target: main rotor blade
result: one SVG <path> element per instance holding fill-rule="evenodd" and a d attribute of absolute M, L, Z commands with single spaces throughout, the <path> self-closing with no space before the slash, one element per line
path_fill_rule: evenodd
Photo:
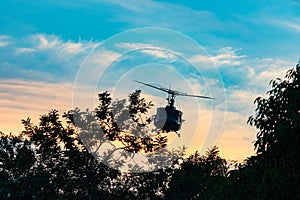
<path fill-rule="evenodd" d="M 211 97 L 206 96 L 196 95 L 182 94 L 178 94 L 178 95 L 183 96 L 194 97 L 206 99 L 216 99 Z"/>
<path fill-rule="evenodd" d="M 170 91 L 169 90 L 165 88 L 159 87 L 145 83 L 144 83 L 140 81 L 134 80 L 135 82 L 146 85 L 147 86 L 160 90 L 165 92 L 170 93 Z"/>
<path fill-rule="evenodd" d="M 145 83 L 140 81 L 134 80 L 136 82 L 150 87 L 166 92 L 169 94 L 176 95 L 184 96 L 193 97 L 201 98 L 206 99 L 216 99 L 211 97 L 206 96 L 196 95 L 190 95 L 186 93 L 181 92 L 174 90 L 169 89 L 161 87 L 159 87 L 149 84 Z"/>

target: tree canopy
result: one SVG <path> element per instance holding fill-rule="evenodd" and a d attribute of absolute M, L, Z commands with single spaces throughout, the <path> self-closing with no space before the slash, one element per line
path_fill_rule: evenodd
<path fill-rule="evenodd" d="M 108 92 L 99 94 L 99 106 L 93 111 L 76 109 L 66 112 L 61 117 L 56 109 L 40 117 L 38 125 L 33 124 L 30 118 L 23 120 L 24 130 L 18 135 L 0 133 L 0 199 L 7 199 L 296 199 L 300 199 L 299 169 L 300 99 L 300 63 L 294 68 L 288 71 L 284 79 L 275 79 L 270 82 L 272 88 L 267 94 L 267 98 L 258 97 L 255 101 L 257 106 L 255 115 L 249 117 L 248 123 L 258 129 L 257 138 L 254 145 L 257 154 L 246 159 L 243 163 L 231 163 L 220 156 L 218 146 L 211 147 L 204 156 L 196 152 L 188 157 L 183 157 L 184 149 L 172 152 L 164 150 L 167 141 L 158 130 L 147 128 L 152 119 L 146 114 L 153 104 L 142 97 L 139 90 L 129 95 L 129 100 L 112 100 Z M 105 155 L 107 163 L 100 162 L 95 155 L 103 143 L 119 141 L 122 146 L 116 147 L 126 151 L 129 157 L 137 152 L 154 153 L 148 158 L 150 163 L 160 166 L 161 158 L 157 159 L 162 153 L 166 156 L 162 158 L 170 161 L 171 165 L 167 168 L 159 167 L 154 171 L 149 172 L 139 171 L 123 173 L 114 166 L 125 164 L 122 160 L 113 160 L 112 156 L 113 150 Z M 110 160 L 114 165 L 106 165 Z"/>

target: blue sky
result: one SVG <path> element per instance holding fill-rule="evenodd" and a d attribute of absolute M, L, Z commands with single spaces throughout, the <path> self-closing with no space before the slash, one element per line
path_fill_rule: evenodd
<path fill-rule="evenodd" d="M 22 118 L 29 116 L 38 116 L 52 108 L 67 110 L 72 107 L 72 98 L 74 82 L 81 65 L 92 50 L 107 41 L 113 36 L 122 32 L 137 28 L 155 27 L 173 30 L 192 39 L 204 48 L 205 53 L 201 55 L 186 55 L 187 60 L 205 65 L 207 58 L 215 64 L 215 68 L 220 74 L 223 86 L 215 85 L 216 96 L 223 90 L 227 98 L 225 103 L 219 102 L 214 105 L 215 110 L 224 112 L 221 108 L 227 107 L 223 131 L 218 138 L 218 143 L 225 156 L 235 159 L 242 159 L 254 152 L 251 142 L 255 139 L 256 130 L 246 125 L 247 117 L 255 112 L 253 102 L 258 95 L 264 95 L 268 88 L 268 83 L 270 79 L 283 76 L 285 72 L 296 64 L 299 58 L 300 46 L 300 4 L 298 0 L 275 1 L 268 0 L 240 1 L 229 0 L 225 1 L 186 1 L 114 0 L 82 0 L 76 1 L 42 0 L 36 1 L 2 0 L 0 10 L 0 112 L 9 114 L 0 116 L 0 130 L 18 132 L 21 126 L 16 126 Z M 155 48 L 174 49 L 164 39 L 158 44 L 148 39 L 143 42 L 142 38 L 136 39 L 130 38 L 131 43 L 118 43 L 120 49 L 125 48 L 131 50 L 155 43 Z M 145 60 L 155 59 L 161 61 L 166 58 L 174 59 L 160 51 L 145 52 L 145 57 L 134 55 Z M 117 48 L 112 48 L 102 54 L 103 58 L 108 59 L 118 55 Z M 203 68 L 203 72 L 209 80 L 206 84 L 214 85 L 216 78 L 209 73 L 209 68 Z M 123 58 L 120 63 L 131 63 L 130 59 Z M 198 81 L 198 86 L 192 84 L 191 88 L 201 86 Z M 184 44 L 173 42 L 183 48 Z M 204 87 L 201 91 L 205 93 L 208 89 Z M 185 86 L 178 84 L 178 88 L 181 89 Z M 171 66 L 175 61 L 167 63 Z"/>
<path fill-rule="evenodd" d="M 54 34 L 68 40 L 72 40 L 76 41 L 80 38 L 87 40 L 93 38 L 97 40 L 103 40 L 111 36 L 127 29 L 148 26 L 155 26 L 169 28 L 185 33 L 205 45 L 219 48 L 223 46 L 233 45 L 240 46 L 250 55 L 261 57 L 263 52 L 266 56 L 272 55 L 283 56 L 287 56 L 286 49 L 278 46 L 289 46 L 293 50 L 297 50 L 290 44 L 296 44 L 297 34 L 299 31 L 299 17 L 298 19 L 299 4 L 296 0 L 280 1 L 270 1 L 265 0 L 259 1 L 238 1 L 230 0 L 223 3 L 218 1 L 152 1 L 129 1 L 125 2 L 121 1 L 77 1 L 75 4 L 70 1 L 13 1 L 3 1 L 1 8 L 1 33 L 16 36 L 22 36 L 34 33 L 41 33 Z M 277 46 L 276 50 L 273 46 Z"/>

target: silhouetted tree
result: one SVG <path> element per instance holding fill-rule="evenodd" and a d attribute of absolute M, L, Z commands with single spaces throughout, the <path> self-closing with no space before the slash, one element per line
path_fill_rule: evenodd
<path fill-rule="evenodd" d="M 145 99 L 140 96 L 142 90 L 137 90 L 129 95 L 129 105 L 126 105 L 124 100 L 120 101 L 116 101 L 112 102 L 110 95 L 106 92 L 99 94 L 99 100 L 100 104 L 96 110 L 96 116 L 104 133 L 105 136 L 111 141 L 117 140 L 124 144 L 124 150 L 134 152 L 144 151 L 145 153 L 152 152 L 158 149 L 165 147 L 167 141 L 165 135 L 163 138 L 158 130 L 149 130 L 147 127 L 151 121 L 151 117 L 146 116 L 149 110 L 153 105 L 151 102 L 147 102 Z M 152 134 L 152 137 L 148 136 L 150 131 Z M 155 132 L 155 136 L 153 136 L 153 131 L 157 131 Z"/>
<path fill-rule="evenodd" d="M 278 78 L 270 81 L 273 89 L 268 92 L 269 98 L 265 99 L 260 97 L 255 100 L 257 104 L 256 115 L 249 118 L 249 123 L 259 129 L 255 146 L 257 149 L 257 153 L 260 154 L 267 152 L 275 156 L 286 156 L 290 155 L 294 158 L 293 154 L 299 152 L 300 122 L 300 66 L 298 63 L 295 68 L 288 71 L 284 79 L 282 80 Z"/>
<path fill-rule="evenodd" d="M 218 147 L 214 146 L 206 152 L 206 154 L 201 156 L 198 152 L 192 155 L 188 158 L 183 160 L 178 169 L 175 169 L 175 171 L 168 186 L 169 188 L 166 193 L 166 199 L 221 199 L 222 192 L 221 188 L 224 187 L 222 183 L 226 177 L 228 169 L 226 161 L 219 156 L 219 152 Z"/>
<path fill-rule="evenodd" d="M 35 192 L 40 190 L 42 186 L 39 185 L 40 181 L 31 176 L 33 172 L 32 168 L 36 160 L 33 150 L 31 149 L 30 142 L 26 140 L 22 140 L 20 136 L 11 135 L 6 135 L 0 132 L 0 138 L 1 136 L 0 145 L 0 199 L 15 199 L 28 198 L 37 193 Z"/>
<path fill-rule="evenodd" d="M 250 117 L 248 123 L 259 129 L 255 143 L 256 155 L 248 158 L 234 170 L 229 170 L 228 162 L 221 158 L 217 147 L 213 147 L 207 151 L 205 155 L 201 155 L 197 152 L 188 158 L 183 158 L 185 149 L 178 149 L 171 152 L 165 148 L 167 141 L 157 129 L 148 127 L 152 118 L 148 116 L 148 110 L 154 105 L 140 96 L 140 90 L 136 91 L 129 95 L 129 102 L 122 100 L 113 101 L 107 92 L 99 94 L 99 105 L 94 111 L 75 109 L 66 113 L 62 116 L 66 123 L 61 122 L 58 111 L 54 110 L 45 115 L 41 116 L 38 125 L 34 125 L 29 118 L 22 121 L 25 129 L 20 135 L 6 135 L 0 132 L 0 199 L 7 199 L 300 199 L 299 137 L 300 133 L 300 64 L 296 64 L 296 68 L 289 70 L 283 80 L 277 79 L 270 82 L 272 87 L 266 99 L 260 97 L 255 100 L 257 106 L 256 115 Z M 123 159 L 116 160 L 112 155 L 118 150 L 122 150 L 124 158 L 131 157 L 138 152 L 143 152 L 148 161 L 157 170 L 149 173 L 143 172 L 143 166 L 136 165 L 131 168 L 132 172 L 122 173 L 117 169 L 125 164 Z M 114 148 L 104 153 L 102 163 L 96 159 L 103 144 L 111 143 Z M 163 168 L 163 162 L 170 163 L 170 168 Z M 119 142 L 120 146 L 114 145 L 115 140 Z M 103 163 L 109 163 L 113 168 L 109 167 Z"/>
<path fill-rule="evenodd" d="M 0 149 L 1 154 L 0 161 L 0 170 L 2 178 L 0 188 L 0 193 L 4 199 L 83 199 L 108 198 L 110 194 L 109 190 L 112 180 L 116 178 L 120 173 L 97 161 L 86 149 L 82 144 L 78 135 L 70 124 L 65 128 L 59 118 L 58 112 L 54 110 L 40 117 L 40 121 L 39 125 L 33 125 L 29 119 L 21 121 L 24 125 L 25 129 L 20 136 L 1 136 Z"/>
<path fill-rule="evenodd" d="M 257 105 L 256 116 L 249 118 L 249 123 L 259 129 L 255 146 L 257 149 L 257 153 L 263 157 L 263 162 L 266 166 L 266 169 L 263 180 L 266 185 L 272 185 L 273 192 L 272 195 L 276 198 L 285 198 L 289 199 L 300 197 L 299 193 L 300 189 L 299 183 L 300 179 L 300 166 L 299 162 L 300 156 L 300 76 L 300 66 L 299 63 L 292 69 L 287 72 L 284 79 L 276 79 L 271 81 L 272 89 L 268 93 L 269 97 L 268 99 L 258 98 L 256 100 Z"/>
<path fill-rule="evenodd" d="M 231 172 L 229 178 L 230 185 L 229 189 L 235 199 L 300 199 L 300 178 L 299 154 L 300 120 L 300 66 L 298 63 L 296 67 L 288 71 L 283 80 L 278 78 L 269 82 L 273 88 L 268 92 L 268 99 L 260 97 L 255 100 L 257 106 L 256 111 L 256 115 L 249 118 L 248 123 L 256 127 L 259 131 L 254 145 L 255 145 L 257 155 L 248 158 L 240 168 Z"/>
<path fill-rule="evenodd" d="M 87 111 L 83 112 L 77 109 L 64 113 L 63 118 L 67 121 L 63 124 L 57 111 L 53 110 L 46 114 L 41 116 L 38 125 L 34 125 L 29 118 L 22 121 L 25 130 L 18 136 L 1 134 L 0 149 L 0 194 L 2 199 L 95 199 L 110 199 L 123 198 L 122 194 L 129 195 L 128 191 L 121 193 L 116 193 L 115 185 L 125 188 L 127 187 L 121 182 L 126 179 L 130 180 L 132 188 L 138 188 L 140 194 L 148 195 L 141 191 L 148 187 L 141 181 L 133 181 L 136 177 L 140 177 L 140 180 L 148 180 L 148 185 L 154 189 L 149 195 L 155 196 L 164 183 L 162 176 L 156 175 L 156 181 L 150 181 L 151 177 L 155 177 L 148 174 L 132 175 L 124 176 L 120 179 L 121 172 L 110 168 L 96 159 L 91 152 L 92 147 L 98 147 L 104 142 L 117 140 L 123 143 L 122 148 L 130 153 L 140 151 L 149 152 L 159 150 L 161 154 L 165 154 L 172 159 L 173 153 L 168 151 L 163 152 L 167 137 L 163 137 L 156 133 L 153 138 L 147 135 L 147 130 L 146 126 L 150 123 L 151 119 L 145 115 L 152 104 L 145 101 L 145 99 L 140 97 L 140 91 L 136 91 L 129 96 L 130 105 L 126 105 L 124 100 L 112 102 L 108 93 L 99 94 L 99 99 L 100 103 L 98 108 L 92 112 Z M 155 158 L 155 154 L 149 157 L 149 162 L 159 167 L 160 161 Z M 78 125 L 80 131 L 77 132 L 74 125 Z M 120 184 L 115 184 L 118 177 L 120 181 Z M 82 143 L 83 136 L 86 142 Z M 108 154 L 107 159 L 112 158 Z M 119 164 L 122 165 L 122 159 Z"/>
<path fill-rule="evenodd" d="M 142 199 L 140 200 L 147 199 L 162 199 L 164 196 L 167 188 L 167 184 L 170 178 L 173 171 L 170 167 L 165 169 L 161 169 L 156 171 L 143 173 L 124 173 L 120 179 L 114 183 L 113 192 L 116 199 Z"/>
<path fill-rule="evenodd" d="M 99 99 L 99 104 L 95 111 L 82 111 L 78 108 L 70 111 L 64 114 L 70 120 L 68 121 L 75 125 L 84 144 L 89 151 L 95 156 L 100 158 L 103 162 L 116 169 L 122 170 L 122 168 L 128 167 L 128 169 L 142 172 L 146 171 L 142 167 L 135 164 L 134 160 L 136 153 L 143 153 L 156 170 L 164 166 L 159 166 L 160 160 L 155 159 L 155 153 L 159 152 L 160 158 L 164 157 L 165 166 L 171 163 L 184 152 L 170 152 L 166 150 L 167 140 L 167 136 L 163 136 L 158 128 L 150 128 L 149 126 L 152 116 L 148 116 L 149 109 L 154 105 L 150 102 L 148 102 L 143 98 L 141 96 L 141 90 L 137 90 L 129 95 L 128 103 L 125 99 L 113 101 L 108 92 L 101 93 L 98 95 Z M 102 147 L 109 144 L 112 148 L 103 150 Z M 129 159 L 133 160 L 133 162 L 124 162 Z"/>

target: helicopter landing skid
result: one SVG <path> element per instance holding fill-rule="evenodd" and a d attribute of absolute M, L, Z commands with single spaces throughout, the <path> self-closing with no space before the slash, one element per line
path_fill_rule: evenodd
<path fill-rule="evenodd" d="M 176 131 L 174 131 L 177 135 L 179 138 L 181 136 L 180 133 L 179 133 Z"/>

